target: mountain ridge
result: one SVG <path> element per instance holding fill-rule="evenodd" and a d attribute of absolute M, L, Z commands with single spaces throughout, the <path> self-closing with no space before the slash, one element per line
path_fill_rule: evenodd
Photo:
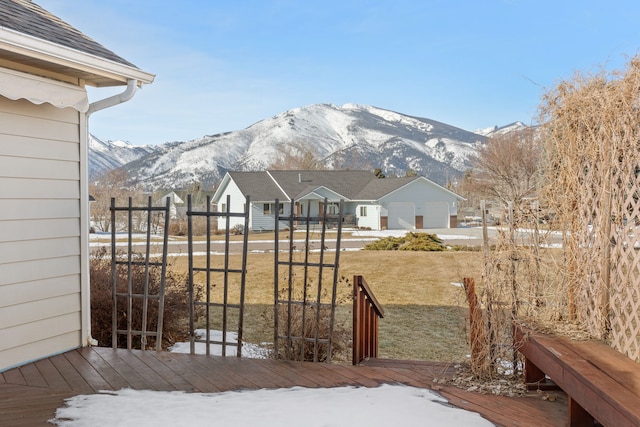
<path fill-rule="evenodd" d="M 137 147 L 121 141 L 112 144 L 113 156 L 109 157 L 105 152 L 90 148 L 93 165 L 103 166 L 121 163 L 118 167 L 124 168 L 133 180 L 149 190 L 183 188 L 198 182 L 205 188 L 213 187 L 228 170 L 265 170 L 286 155 L 300 156 L 311 153 L 324 167 L 338 169 L 370 169 L 379 168 L 387 175 L 403 175 L 410 169 L 442 185 L 460 176 L 470 165 L 470 159 L 490 135 L 526 126 L 519 121 L 503 127 L 494 126 L 478 133 L 467 131 L 435 120 L 412 116 L 372 106 L 353 104 L 313 104 L 292 109 L 259 121 L 241 130 L 220 133 L 182 142 L 170 142 L 156 146 Z M 102 143 L 99 148 L 109 144 L 94 138 Z"/>

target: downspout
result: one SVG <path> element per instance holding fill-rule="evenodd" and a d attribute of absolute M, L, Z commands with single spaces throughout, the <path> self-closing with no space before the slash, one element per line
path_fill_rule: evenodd
<path fill-rule="evenodd" d="M 135 95 L 137 87 L 138 81 L 135 79 L 129 79 L 127 83 L 127 88 L 123 92 L 101 100 L 91 103 L 88 110 L 86 114 L 88 118 L 92 113 L 129 101 Z"/>
<path fill-rule="evenodd" d="M 85 218 L 87 218 L 87 223 L 84 229 L 84 233 L 88 233 L 90 224 L 88 177 L 88 160 L 89 120 L 90 115 L 98 111 L 115 106 L 128 101 L 133 98 L 137 90 L 138 79 L 129 79 L 125 90 L 119 94 L 114 95 L 97 101 L 90 104 L 85 116 L 85 123 L 86 127 L 85 134 L 85 144 L 83 156 L 86 167 L 84 171 L 85 175 L 84 177 L 85 187 L 82 192 L 86 205 Z M 90 272 L 88 256 L 90 252 L 88 238 L 86 240 L 86 251 L 85 264 L 83 268 L 86 278 L 86 295 L 83 302 L 86 308 L 85 313 L 85 319 L 87 330 L 87 345 L 92 346 L 97 346 L 98 342 L 92 337 L 91 330 L 90 290 Z"/>

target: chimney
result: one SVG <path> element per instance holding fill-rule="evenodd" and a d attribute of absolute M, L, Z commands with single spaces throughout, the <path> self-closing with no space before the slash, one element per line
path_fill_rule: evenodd
<path fill-rule="evenodd" d="M 302 175 L 300 172 L 298 175 L 298 182 L 301 183 L 302 183 Z"/>

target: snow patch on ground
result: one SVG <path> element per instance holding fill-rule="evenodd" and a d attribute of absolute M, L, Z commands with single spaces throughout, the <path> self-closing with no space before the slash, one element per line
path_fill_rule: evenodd
<path fill-rule="evenodd" d="M 243 342 L 242 347 L 242 357 L 253 358 L 268 358 L 269 354 L 269 350 L 265 347 L 250 343 Z M 229 331 L 226 334 L 226 343 L 227 341 L 226 352 L 227 356 L 237 356 L 237 333 Z M 171 352 L 178 353 L 190 353 L 190 342 L 176 342 L 170 349 Z M 222 331 L 216 330 L 210 330 L 209 342 L 222 342 Z M 210 343 L 209 346 L 210 355 L 218 356 L 222 356 L 222 345 Z M 206 350 L 207 346 L 206 342 L 194 342 L 195 354 L 206 354 Z M 196 341 L 206 340 L 206 329 L 195 329 Z"/>
<path fill-rule="evenodd" d="M 66 399 L 64 407 L 58 409 L 52 423 L 62 427 L 143 426 L 165 427 L 183 426 L 245 426 L 278 427 L 299 426 L 312 427 L 365 425 L 369 427 L 407 425 L 450 427 L 486 427 L 494 425 L 477 414 L 450 406 L 446 399 L 429 390 L 400 385 L 382 385 L 376 388 L 345 387 L 316 389 L 297 387 L 283 389 L 212 393 L 197 393 L 144 391 L 125 389 L 114 392 L 105 391 L 91 395 L 81 395 Z"/>

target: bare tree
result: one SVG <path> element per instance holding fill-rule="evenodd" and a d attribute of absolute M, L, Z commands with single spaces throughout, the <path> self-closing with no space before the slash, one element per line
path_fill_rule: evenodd
<path fill-rule="evenodd" d="M 297 144 L 285 145 L 283 144 L 279 147 L 280 155 L 269 167 L 269 169 L 284 170 L 322 170 L 326 168 L 321 159 L 319 159 L 318 155 L 308 148 L 304 148 L 301 144 L 295 145 Z"/>
<path fill-rule="evenodd" d="M 510 202 L 519 207 L 524 199 L 536 196 L 540 180 L 540 167 L 542 156 L 541 145 L 537 138 L 535 128 L 527 128 L 520 131 L 495 136 L 489 139 L 487 143 L 479 149 L 471 170 L 465 174 L 462 184 L 465 193 L 473 194 L 478 197 L 501 202 L 506 206 Z"/>
<path fill-rule="evenodd" d="M 120 169 L 116 169 L 107 172 L 89 185 L 89 191 L 96 201 L 91 204 L 91 214 L 94 226 L 101 231 L 109 231 L 111 223 L 110 208 L 111 198 L 115 198 L 117 206 L 126 206 L 128 203 L 128 198 L 137 196 L 141 193 L 135 189 L 132 189 L 126 171 Z"/>

